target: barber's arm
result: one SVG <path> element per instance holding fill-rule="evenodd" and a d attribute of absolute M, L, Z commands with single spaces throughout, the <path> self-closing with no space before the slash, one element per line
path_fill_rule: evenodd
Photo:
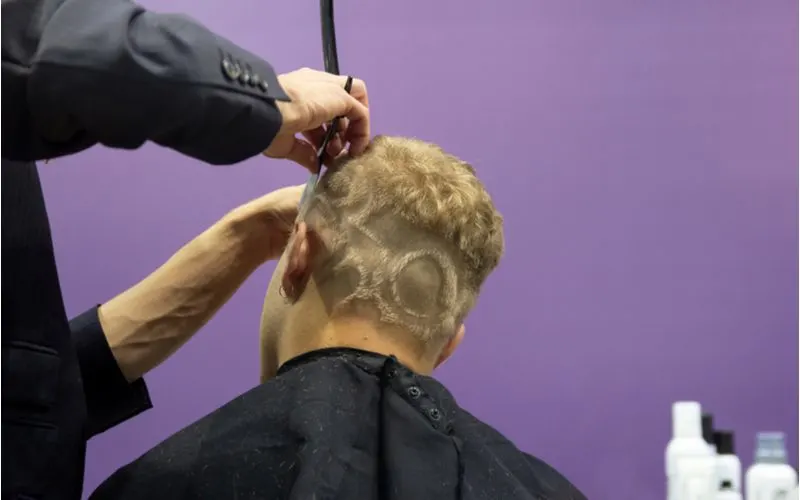
<path fill-rule="evenodd" d="M 151 408 L 152 404 L 146 385 L 141 378 L 130 383 L 123 374 L 113 355 L 98 317 L 98 307 L 93 307 L 70 321 L 71 338 L 75 346 L 82 375 L 82 382 L 87 408 L 87 438 L 98 434 Z"/>
<path fill-rule="evenodd" d="M 257 155 L 267 148 L 281 126 L 281 115 L 274 100 L 289 100 L 269 64 L 183 15 L 153 13 L 127 0 L 65 0 L 42 27 L 36 56 L 29 69 L 27 96 L 32 128 L 39 139 L 34 154 L 38 159 L 72 153 L 99 142 L 110 147 L 134 149 L 149 140 L 212 164 L 230 164 Z"/>
<path fill-rule="evenodd" d="M 163 265 L 136 285 L 97 308 L 89 311 L 71 322 L 74 342 L 78 350 L 89 412 L 90 434 L 96 434 L 149 408 L 150 402 L 141 377 L 172 354 L 206 324 L 251 274 L 264 262 L 279 256 L 288 239 L 297 213 L 302 187 L 297 186 L 278 190 L 234 210 L 182 248 Z"/>
<path fill-rule="evenodd" d="M 40 160 L 74 153 L 98 143 L 115 148 L 136 149 L 148 140 L 211 164 L 232 164 L 267 151 L 277 136 L 287 136 L 276 155 L 312 166 L 308 161 L 314 148 L 302 141 L 294 149 L 294 134 L 313 130 L 336 116 L 347 116 L 356 124 L 355 153 L 367 146 L 368 126 L 366 87 L 358 80 L 354 96 L 347 96 L 343 88 L 344 78 L 310 70 L 281 82 L 269 63 L 214 33 L 185 15 L 154 13 L 127 0 L 62 0 L 56 9 L 48 0 L 29 0 L 25 2 L 3 2 L 3 95 L 12 107 L 2 113 L 14 121 L 14 134 L 3 134 L 3 157 L 18 160 Z"/>

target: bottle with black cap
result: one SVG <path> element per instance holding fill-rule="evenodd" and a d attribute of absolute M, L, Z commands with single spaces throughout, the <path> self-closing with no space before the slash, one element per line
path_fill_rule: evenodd
<path fill-rule="evenodd" d="M 715 500 L 742 500 L 742 496 L 740 492 L 733 489 L 733 487 L 730 481 L 725 480 L 720 483 L 720 488 L 716 495 Z"/>
<path fill-rule="evenodd" d="M 703 412 L 701 418 L 701 424 L 702 434 L 703 440 L 707 443 L 712 454 L 716 455 L 717 453 L 716 445 L 714 441 L 713 414 L 707 412 Z"/>
<path fill-rule="evenodd" d="M 717 500 L 741 498 L 741 463 L 739 459 L 735 454 L 734 445 L 734 436 L 732 431 L 724 430 L 718 430 L 713 433 L 713 440 L 715 444 L 717 452 L 717 479 L 719 482 L 719 494 Z"/>

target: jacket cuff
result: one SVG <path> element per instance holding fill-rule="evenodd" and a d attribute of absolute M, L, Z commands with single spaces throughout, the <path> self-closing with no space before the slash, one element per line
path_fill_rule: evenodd
<path fill-rule="evenodd" d="M 88 310 L 70 321 L 71 337 L 77 353 L 87 408 L 87 439 L 121 423 L 151 408 L 152 404 L 147 387 L 142 378 L 130 384 L 125 378 L 114 357 L 100 323 L 98 313 L 98 305 Z"/>

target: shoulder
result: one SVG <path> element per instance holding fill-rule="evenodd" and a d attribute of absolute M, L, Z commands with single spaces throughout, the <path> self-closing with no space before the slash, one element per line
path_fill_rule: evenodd
<path fill-rule="evenodd" d="M 585 496 L 562 474 L 543 460 L 528 453 L 522 451 L 501 433 L 464 410 L 461 410 L 461 416 L 459 424 L 465 434 L 465 445 L 481 449 L 483 455 L 492 456 L 497 460 L 522 483 L 528 488 L 538 491 L 551 500 L 586 500 Z"/>
<path fill-rule="evenodd" d="M 564 476 L 554 468 L 542 460 L 532 455 L 522 452 L 526 458 L 529 466 L 534 472 L 541 482 L 545 483 L 548 488 L 557 493 L 555 498 L 569 500 L 586 500 L 585 495 L 581 492 Z"/>

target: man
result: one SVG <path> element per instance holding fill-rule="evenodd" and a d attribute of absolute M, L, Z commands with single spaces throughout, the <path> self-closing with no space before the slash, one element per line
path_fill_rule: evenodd
<path fill-rule="evenodd" d="M 350 95 L 343 89 L 346 78 L 306 69 L 279 76 L 266 62 L 185 16 L 154 13 L 127 0 L 2 0 L 2 260 L 2 351 L 3 355 L 2 498 L 78 499 L 81 492 L 86 438 L 149 407 L 143 383 L 137 379 L 148 365 L 164 357 L 178 345 L 168 327 L 177 319 L 152 316 L 157 309 L 139 310 L 146 297 L 158 296 L 177 307 L 198 290 L 164 288 L 156 295 L 140 292 L 137 300 L 120 300 L 99 319 L 93 309 L 69 325 L 64 311 L 44 202 L 34 161 L 72 154 L 97 144 L 133 150 L 148 140 L 211 164 L 233 164 L 262 153 L 315 168 L 315 148 L 324 132 L 322 126 L 335 117 L 344 116 L 339 136 L 331 142 L 328 153 L 337 154 L 348 142 L 353 156 L 364 150 L 370 136 L 365 82 L 354 79 Z M 156 356 L 135 340 L 150 327 L 149 342 L 166 349 Z M 108 346 L 130 334 L 128 347 Z M 183 280 L 181 268 L 170 271 L 177 283 Z"/>
<path fill-rule="evenodd" d="M 581 500 L 585 497 L 552 467 L 518 449 L 502 435 L 460 408 L 448 391 L 429 374 L 452 354 L 464 336 L 463 320 L 476 301 L 481 285 L 498 263 L 503 251 L 502 219 L 471 167 L 433 145 L 411 139 L 377 137 L 361 158 L 340 160 L 322 177 L 310 204 L 304 210 L 267 291 L 262 324 L 263 376 L 269 380 L 183 430 L 116 473 L 93 493 L 92 500 L 177 499 L 516 499 Z"/>

